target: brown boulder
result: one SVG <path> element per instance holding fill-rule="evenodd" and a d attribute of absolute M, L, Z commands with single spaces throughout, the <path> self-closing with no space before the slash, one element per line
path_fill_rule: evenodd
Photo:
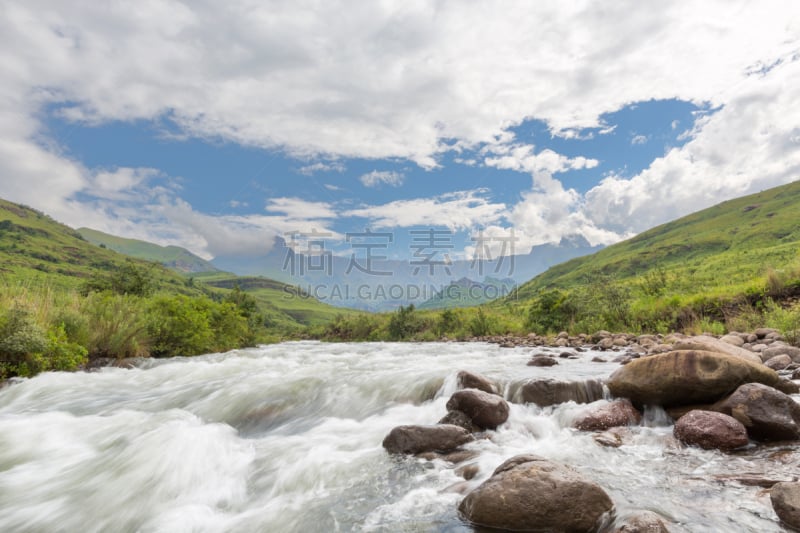
<path fill-rule="evenodd" d="M 684 350 L 707 351 L 721 353 L 742 358 L 752 362 L 760 362 L 762 358 L 746 349 L 732 345 L 710 336 L 701 335 L 699 336 L 689 337 L 677 340 L 674 344 L 673 350 Z"/>
<path fill-rule="evenodd" d="M 534 403 L 541 407 L 560 404 L 570 401 L 578 403 L 590 403 L 603 398 L 603 386 L 601 381 L 592 379 L 584 381 L 577 381 L 571 382 L 552 379 L 538 379 L 525 382 L 518 391 L 523 403 Z"/>
<path fill-rule="evenodd" d="M 737 357 L 715 352 L 688 350 L 680 350 L 638 359 L 616 370 L 606 383 L 613 395 L 630 399 L 636 405 L 660 405 L 666 407 L 714 402 L 732 392 L 742 383 L 757 382 L 772 386 L 779 385 L 780 379 L 777 373 L 760 363 L 756 363 Z"/>
<path fill-rule="evenodd" d="M 542 367 L 547 367 L 554 366 L 559 364 L 557 360 L 551 357 L 543 356 L 537 356 L 528 361 L 527 366 Z"/>
<path fill-rule="evenodd" d="M 694 410 L 681 417 L 674 426 L 673 433 L 676 438 L 685 444 L 698 446 L 705 449 L 713 449 L 730 450 L 744 446 L 748 444 L 747 430 L 739 421 L 732 417 L 718 412 Z"/>
<path fill-rule="evenodd" d="M 475 389 L 465 389 L 454 393 L 448 401 L 446 405 L 448 411 L 460 411 L 466 414 L 475 425 L 483 429 L 494 429 L 505 422 L 509 415 L 509 407 L 507 402 L 500 396 Z"/>
<path fill-rule="evenodd" d="M 475 389 L 483 391 L 487 393 L 494 394 L 498 393 L 498 387 L 489 379 L 481 375 L 466 371 L 460 371 L 457 375 L 457 380 L 460 388 L 467 389 Z"/>
<path fill-rule="evenodd" d="M 390 453 L 416 454 L 426 452 L 449 452 L 474 439 L 468 431 L 461 427 L 452 425 L 421 426 L 409 425 L 394 427 L 383 441 L 382 445 Z"/>
<path fill-rule="evenodd" d="M 782 482 L 774 485 L 771 490 L 770 495 L 771 502 L 774 510 L 782 522 L 791 527 L 796 529 L 800 529 L 800 483 L 794 482 Z"/>
<path fill-rule="evenodd" d="M 777 355 L 770 358 L 764 362 L 764 365 L 776 371 L 785 369 L 793 362 L 791 357 L 786 354 L 780 354 L 782 355 Z"/>
<path fill-rule="evenodd" d="M 606 515 L 613 507 L 612 501 L 602 488 L 568 467 L 531 455 L 515 456 L 500 465 L 491 477 L 463 499 L 459 509 L 466 519 L 477 525 L 493 528 L 521 531 L 545 531 L 571 533 L 597 531 Z"/>
<path fill-rule="evenodd" d="M 572 423 L 574 428 L 584 431 L 604 431 L 610 428 L 622 426 L 639 424 L 641 421 L 641 414 L 628 400 L 622 399 L 600 405 L 592 406 Z"/>
<path fill-rule="evenodd" d="M 612 533 L 670 533 L 660 516 L 655 513 L 650 511 L 641 511 L 634 514 L 618 519 L 616 527 Z"/>
<path fill-rule="evenodd" d="M 462 427 L 471 433 L 479 432 L 483 430 L 474 424 L 473 423 L 470 417 L 461 411 L 455 410 L 447 413 L 443 418 L 439 420 L 437 424 L 448 424 Z"/>
<path fill-rule="evenodd" d="M 757 383 L 749 383 L 739 387 L 734 393 L 714 406 L 713 410 L 732 416 L 745 426 L 750 437 L 756 440 L 772 441 L 779 440 L 797 440 L 800 436 L 800 405 L 789 396 L 773 388 Z"/>

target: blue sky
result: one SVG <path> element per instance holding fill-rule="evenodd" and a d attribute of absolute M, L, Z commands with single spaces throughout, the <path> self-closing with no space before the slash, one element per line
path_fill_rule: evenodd
<path fill-rule="evenodd" d="M 536 245 L 575 239 L 604 246 L 703 207 L 800 178 L 800 16 L 796 2 L 669 2 L 644 8 L 636 2 L 564 5 L 557 2 L 412 2 L 296 4 L 232 2 L 217 6 L 170 0 L 116 8 L 40 0 L 5 2 L 0 35 L 0 196 L 42 209 L 66 223 L 161 243 L 182 245 L 205 257 L 259 255 L 279 236 L 292 231 L 327 231 L 330 249 L 347 254 L 347 232 L 392 230 L 397 234 L 393 257 L 410 256 L 409 231 L 432 227 L 453 230 L 454 256 L 471 257 L 471 237 L 478 232 L 499 237 L 513 231 L 521 254 Z"/>

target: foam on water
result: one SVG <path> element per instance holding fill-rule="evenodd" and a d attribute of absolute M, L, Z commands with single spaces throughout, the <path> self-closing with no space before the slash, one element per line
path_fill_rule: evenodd
<path fill-rule="evenodd" d="M 519 453 L 533 453 L 571 465 L 606 488 L 620 513 L 649 508 L 673 520 L 672 531 L 781 531 L 761 489 L 720 478 L 743 471 L 777 479 L 791 479 L 799 466 L 795 447 L 761 448 L 731 454 L 680 447 L 672 438 L 669 417 L 662 411 L 648 411 L 643 426 L 631 429 L 624 445 L 616 449 L 597 446 L 591 435 L 570 429 L 571 422 L 587 407 L 570 403 L 554 407 L 512 404 L 509 421 L 489 438 L 470 443 L 480 473 L 466 483 L 448 462 L 389 456 L 381 447 L 382 438 L 397 424 L 433 424 L 445 414 L 447 398 L 456 390 L 458 370 L 473 370 L 497 381 L 509 395 L 510 384 L 536 376 L 575 380 L 605 377 L 618 366 L 591 362 L 592 351 L 549 368 L 527 367 L 530 349 L 503 349 L 487 344 L 326 344 L 302 341 L 187 359 L 148 360 L 137 369 L 106 369 L 91 373 L 49 373 L 0 389 L 0 531 L 286 532 L 298 531 L 471 531 L 456 513 L 463 492 L 485 480 L 502 461 Z"/>

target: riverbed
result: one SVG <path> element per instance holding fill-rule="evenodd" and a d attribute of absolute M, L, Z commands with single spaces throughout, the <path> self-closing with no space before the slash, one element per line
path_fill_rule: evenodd
<path fill-rule="evenodd" d="M 455 389 L 458 370 L 475 371 L 500 383 L 508 398 L 520 381 L 540 377 L 574 380 L 607 377 L 619 364 L 591 361 L 604 353 L 587 351 L 547 368 L 525 366 L 535 350 L 478 343 L 341 343 L 295 342 L 190 358 L 144 360 L 136 369 L 106 368 L 91 373 L 47 373 L 0 388 L 0 531 L 9 532 L 190 532 L 474 531 L 456 512 L 464 482 L 450 462 L 387 455 L 380 442 L 395 425 L 436 423 L 446 412 L 445 403 Z M 617 515 L 644 509 L 658 512 L 675 532 L 781 532 L 766 491 L 747 479 L 792 480 L 800 470 L 796 444 L 760 445 L 731 454 L 684 447 L 671 438 L 671 420 L 660 410 L 647 411 L 643 424 L 631 429 L 620 448 L 600 447 L 589 434 L 570 429 L 571 422 L 586 406 L 570 403 L 548 408 L 512 403 L 509 420 L 489 437 L 466 445 L 477 453 L 478 475 L 468 483 L 476 487 L 504 460 L 520 453 L 534 453 L 572 466 L 602 486 L 615 502 Z"/>

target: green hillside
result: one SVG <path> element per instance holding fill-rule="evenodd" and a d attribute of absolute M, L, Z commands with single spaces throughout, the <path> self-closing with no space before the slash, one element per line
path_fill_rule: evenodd
<path fill-rule="evenodd" d="M 178 246 L 162 246 L 144 241 L 119 237 L 88 228 L 80 228 L 76 231 L 90 243 L 110 249 L 131 257 L 160 263 L 171 269 L 186 273 L 213 272 L 219 270 L 207 261 Z"/>
<path fill-rule="evenodd" d="M 0 283 L 24 283 L 28 285 L 46 284 L 51 287 L 59 289 L 78 288 L 92 278 L 101 277 L 124 268 L 130 263 L 147 272 L 149 279 L 157 290 L 190 294 L 202 294 L 198 288 L 187 287 L 186 278 L 155 263 L 131 259 L 110 249 L 104 249 L 90 243 L 78 232 L 33 209 L 0 199 Z"/>
<path fill-rule="evenodd" d="M 786 300 L 800 293 L 800 182 L 793 183 L 725 202 L 647 231 L 633 238 L 608 247 L 596 253 L 559 264 L 521 286 L 504 304 L 512 306 L 533 306 L 532 315 L 554 312 L 564 322 L 580 320 L 580 307 L 594 295 L 606 298 L 595 302 L 598 316 L 617 300 L 629 314 L 638 315 L 638 324 L 647 329 L 660 320 L 667 326 L 675 327 L 692 318 L 723 320 L 744 306 L 761 304 L 769 297 Z M 627 322 L 617 325 L 631 327 L 637 319 L 629 315 Z"/>
<path fill-rule="evenodd" d="M 294 286 L 267 278 L 254 276 L 237 276 L 232 274 L 220 272 L 210 273 L 198 273 L 194 279 L 203 284 L 213 287 L 225 289 L 231 289 L 238 287 L 247 294 L 252 295 L 275 326 L 281 325 L 285 326 L 292 325 L 316 326 L 328 323 L 338 317 L 356 315 L 361 313 L 351 309 L 339 308 L 319 301 Z"/>

